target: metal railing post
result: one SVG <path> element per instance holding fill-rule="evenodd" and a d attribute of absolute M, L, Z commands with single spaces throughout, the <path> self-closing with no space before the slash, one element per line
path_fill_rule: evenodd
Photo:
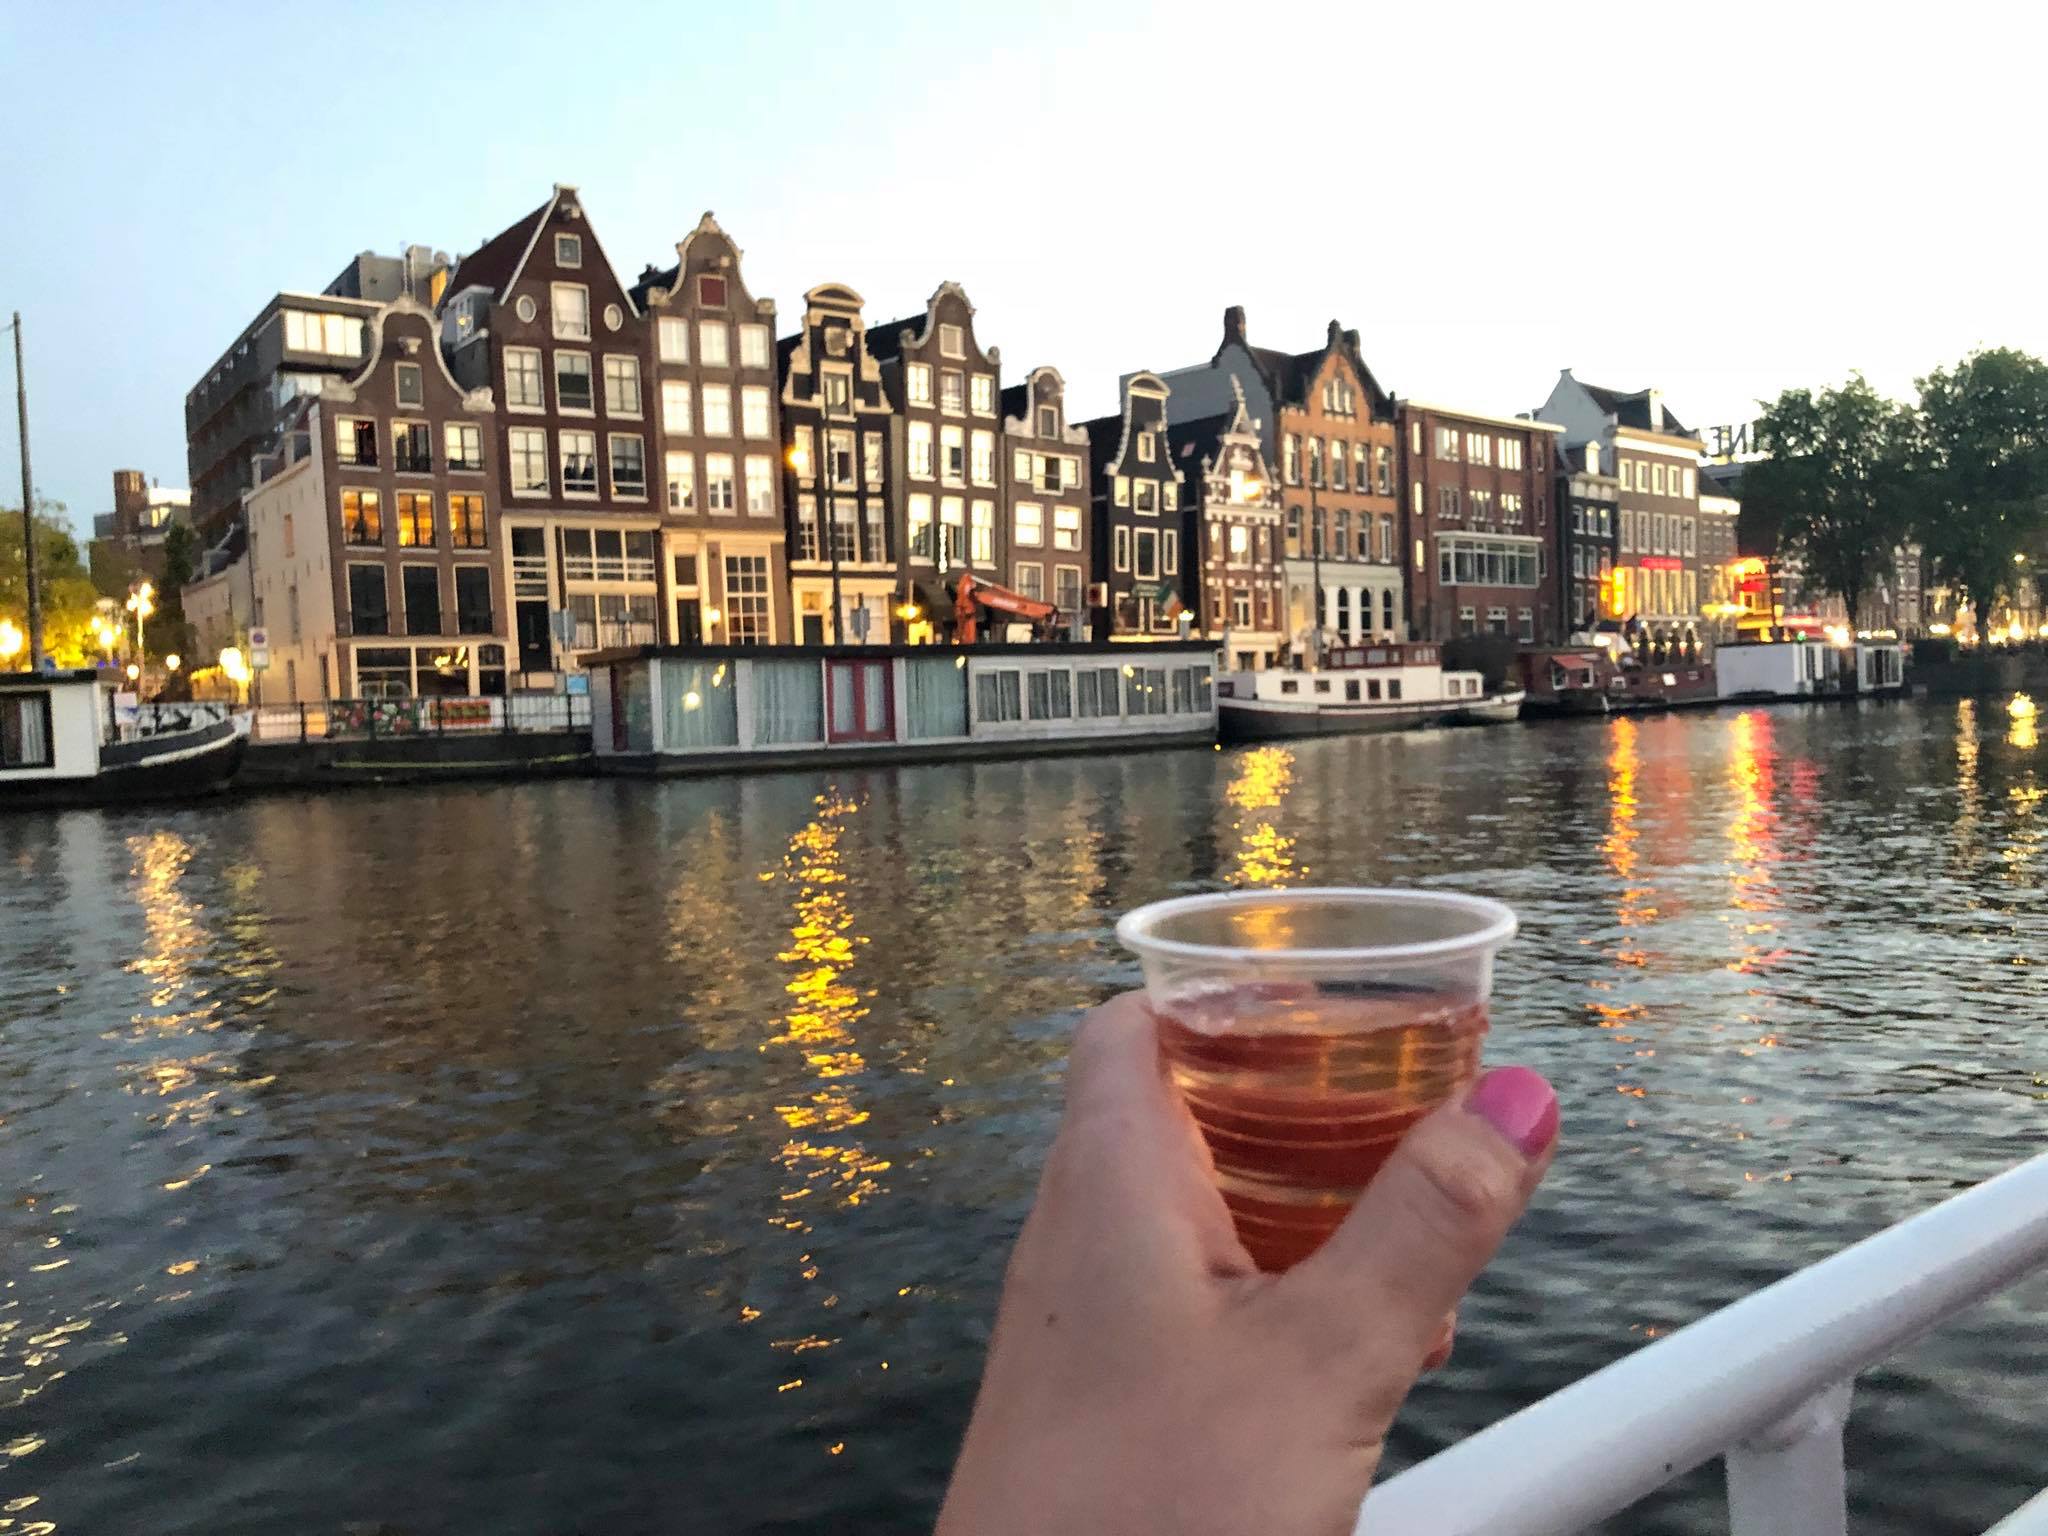
<path fill-rule="evenodd" d="M 1847 1536 L 1843 1434 L 1854 1385 L 1848 1380 L 1823 1389 L 1775 1423 L 1742 1439 L 1725 1454 L 1730 1536 Z"/>

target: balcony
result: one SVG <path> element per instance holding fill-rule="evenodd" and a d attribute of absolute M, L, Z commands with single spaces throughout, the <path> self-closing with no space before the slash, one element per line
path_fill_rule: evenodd
<path fill-rule="evenodd" d="M 614 556 L 586 556 L 568 555 L 563 560 L 565 580 L 572 582 L 637 583 L 654 584 L 656 561 L 650 557 Z M 519 578 L 520 559 L 515 558 L 515 584 Z M 544 572 L 544 558 L 537 560 Z"/>
<path fill-rule="evenodd" d="M 579 652 L 657 644 L 658 640 L 657 625 L 652 621 L 609 620 L 600 622 L 578 621 L 573 649 Z"/>
<path fill-rule="evenodd" d="M 512 559 L 514 595 L 520 597 L 546 597 L 548 593 L 547 559 L 545 555 L 515 555 Z"/>

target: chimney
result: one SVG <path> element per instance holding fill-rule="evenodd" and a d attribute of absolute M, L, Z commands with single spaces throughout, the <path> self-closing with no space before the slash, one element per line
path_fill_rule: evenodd
<path fill-rule="evenodd" d="M 1345 329 L 1342 334 L 1345 343 L 1354 353 L 1360 349 L 1360 332 L 1356 329 Z"/>
<path fill-rule="evenodd" d="M 1663 413 L 1661 391 L 1654 388 L 1645 391 L 1647 418 L 1647 425 L 1651 431 L 1663 431 Z"/>
<path fill-rule="evenodd" d="M 1246 343 L 1246 320 L 1244 308 L 1238 304 L 1227 307 L 1224 314 L 1224 341 L 1226 345 L 1232 342 L 1242 345 Z"/>

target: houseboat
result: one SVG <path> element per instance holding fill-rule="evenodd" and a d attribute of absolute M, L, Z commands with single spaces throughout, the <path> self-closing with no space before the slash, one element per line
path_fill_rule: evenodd
<path fill-rule="evenodd" d="M 0 674 L 0 810 L 65 808 L 187 798 L 223 789 L 239 766 L 247 739 L 247 719 L 218 704 L 142 705 L 127 703 L 93 670 Z"/>
<path fill-rule="evenodd" d="M 1232 672 L 1219 681 L 1216 703 L 1220 733 L 1226 741 L 1386 731 L 1451 723 L 1462 710 L 1479 705 L 1486 696 L 1480 672 L 1443 670 L 1440 647 L 1432 643 L 1392 643 L 1378 645 L 1334 647 L 1325 653 L 1321 668 L 1300 671 L 1276 669 Z"/>
<path fill-rule="evenodd" d="M 646 647 L 600 652 L 582 658 L 590 677 L 593 751 L 600 773 L 671 774 L 880 762 L 1005 757 L 1214 743 L 1217 731 L 1213 643 L 1161 642 L 1150 644 L 988 644 L 969 646 L 874 646 Z"/>
<path fill-rule="evenodd" d="M 1859 641 L 1840 645 L 1800 638 L 1743 641 L 1721 647 L 1717 654 L 1720 699 L 1742 701 L 1768 701 L 1898 695 L 1905 691 L 1904 648 L 1896 641 Z"/>
<path fill-rule="evenodd" d="M 1715 663 L 1699 659 L 1643 662 L 1627 656 L 1621 668 L 1623 688 L 1615 707 L 1646 710 L 1713 706 L 1721 700 Z"/>
<path fill-rule="evenodd" d="M 1531 717 L 1603 715 L 1626 705 L 1627 685 L 1606 647 L 1589 642 L 1560 649 L 1535 649 L 1519 652 L 1517 659 L 1526 694 L 1521 714 Z"/>

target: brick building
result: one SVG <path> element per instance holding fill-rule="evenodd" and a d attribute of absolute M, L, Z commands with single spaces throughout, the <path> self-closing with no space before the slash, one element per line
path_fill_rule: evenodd
<path fill-rule="evenodd" d="M 1168 433 L 1169 386 L 1156 374 L 1140 371 L 1122 379 L 1118 413 L 1085 422 L 1091 468 L 1093 583 L 1102 602 L 1092 608 L 1094 640 L 1171 638 L 1179 635 L 1183 613 L 1192 625 L 1200 599 L 1192 498 L 1183 499 L 1182 482 L 1172 463 Z"/>
<path fill-rule="evenodd" d="M 1230 412 L 1169 425 L 1169 449 L 1194 537 L 1194 568 L 1186 578 L 1196 631 L 1217 640 L 1227 670 L 1258 670 L 1278 664 L 1287 649 L 1280 490 L 1263 453 L 1259 429 L 1240 390 L 1234 390 Z"/>
<path fill-rule="evenodd" d="M 1011 556 L 1007 585 L 1028 597 L 1057 604 L 1068 634 L 1077 639 L 1088 638 L 1090 617 L 1086 596 L 1093 556 L 1090 521 L 1089 435 L 1066 419 L 1064 379 L 1055 368 L 1044 366 L 1032 370 L 1024 382 L 1002 391 L 1002 463 L 1007 465 Z"/>

